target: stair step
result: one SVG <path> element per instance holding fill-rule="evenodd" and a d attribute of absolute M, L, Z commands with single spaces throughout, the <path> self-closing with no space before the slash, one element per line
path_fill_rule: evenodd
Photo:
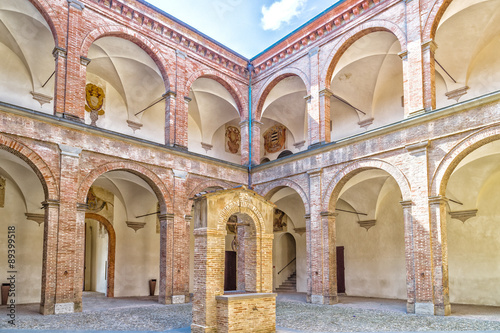
<path fill-rule="evenodd" d="M 296 290 L 296 272 L 295 272 L 289 276 L 287 280 L 286 280 L 277 288 L 276 289 L 277 292 L 295 292 Z"/>

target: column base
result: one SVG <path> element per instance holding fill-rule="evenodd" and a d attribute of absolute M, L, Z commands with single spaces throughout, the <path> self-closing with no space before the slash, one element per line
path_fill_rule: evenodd
<path fill-rule="evenodd" d="M 338 296 L 336 295 L 330 295 L 326 296 L 322 295 L 312 295 L 309 297 L 308 295 L 308 302 L 314 304 L 330 305 L 337 304 L 338 302 Z"/>
<path fill-rule="evenodd" d="M 434 315 L 434 304 L 429 302 L 430 303 L 421 303 L 417 302 L 416 304 L 415 302 L 415 314 L 428 315 Z"/>
<path fill-rule="evenodd" d="M 70 302 L 72 303 L 56 303 L 54 307 L 54 314 L 66 314 L 70 313 L 81 312 L 81 304 L 79 307 L 77 303 Z"/>
<path fill-rule="evenodd" d="M 190 297 L 185 295 L 172 295 L 174 296 L 170 296 L 160 297 L 159 295 L 158 302 L 161 304 L 167 305 L 172 304 L 178 304 L 189 303 L 190 301 Z"/>
<path fill-rule="evenodd" d="M 437 304 L 435 305 L 434 306 L 434 315 L 439 316 L 446 316 L 451 315 L 451 305 L 449 304 L 444 304 L 446 305 L 441 304 Z"/>
<path fill-rule="evenodd" d="M 40 314 L 45 315 L 51 315 L 55 314 L 54 304 L 40 304 L 40 311 L 39 309 Z"/>
<path fill-rule="evenodd" d="M 414 311 L 416 311 L 415 307 L 415 303 L 409 302 L 408 301 L 406 305 L 407 311 L 407 313 L 409 314 L 413 314 L 417 313 Z"/>

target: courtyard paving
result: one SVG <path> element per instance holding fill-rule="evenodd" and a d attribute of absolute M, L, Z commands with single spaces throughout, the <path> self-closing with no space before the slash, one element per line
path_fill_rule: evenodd
<path fill-rule="evenodd" d="M 440 317 L 405 314 L 405 301 L 354 297 L 341 297 L 339 304 L 331 306 L 309 304 L 305 302 L 305 295 L 297 293 L 278 294 L 277 307 L 277 320 L 278 332 L 284 333 L 301 332 L 429 332 L 459 331 L 463 332 L 494 331 L 500 332 L 500 308 L 456 305 L 452 306 L 453 316 Z M 191 322 L 191 304 L 165 305 L 158 304 L 156 297 L 106 298 L 100 293 L 86 293 L 83 300 L 84 309 L 82 313 L 47 316 L 43 316 L 38 313 L 38 305 L 21 305 L 16 308 L 16 326 L 12 327 L 7 321 L 7 310 L 5 306 L 0 306 L 0 332 L 26 333 L 35 331 L 56 332 L 124 332 L 190 332 L 189 326 Z"/>

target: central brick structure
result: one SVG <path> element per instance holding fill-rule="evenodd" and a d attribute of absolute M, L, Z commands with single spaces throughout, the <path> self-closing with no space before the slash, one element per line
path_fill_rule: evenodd
<path fill-rule="evenodd" d="M 233 332 L 240 331 L 244 327 L 256 332 L 275 332 L 275 299 L 276 295 L 272 293 L 272 262 L 273 216 L 275 206 L 256 193 L 243 187 L 235 189 L 210 193 L 197 197 L 194 204 L 195 242 L 193 318 L 192 332 Z M 245 282 L 245 292 L 241 295 L 235 294 L 224 296 L 224 262 L 226 226 L 228 219 L 233 215 L 238 216 L 239 223 L 238 227 L 245 227 L 245 236 L 240 247 L 244 247 L 244 271 L 239 270 L 238 274 Z"/>

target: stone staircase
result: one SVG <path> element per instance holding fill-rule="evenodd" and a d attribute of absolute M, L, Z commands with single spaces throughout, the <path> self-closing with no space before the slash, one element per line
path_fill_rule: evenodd
<path fill-rule="evenodd" d="M 293 272 L 293 274 L 289 276 L 287 280 L 286 280 L 274 291 L 279 292 L 296 292 L 296 272 Z"/>

